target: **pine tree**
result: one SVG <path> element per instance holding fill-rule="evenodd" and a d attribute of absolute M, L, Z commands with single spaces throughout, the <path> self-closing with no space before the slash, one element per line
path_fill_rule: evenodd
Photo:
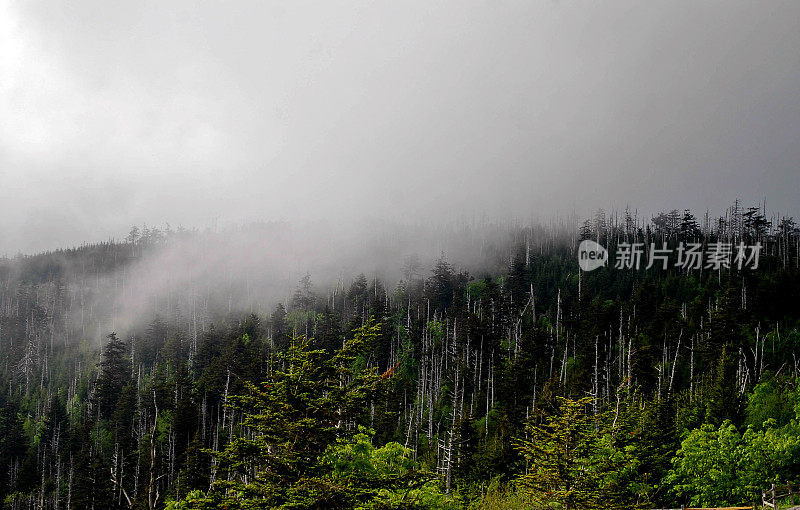
<path fill-rule="evenodd" d="M 129 381 L 131 372 L 127 346 L 126 342 L 118 338 L 114 332 L 107 336 L 108 341 L 103 351 L 99 367 L 100 371 L 96 386 L 96 400 L 101 418 L 110 418 L 114 412 L 122 390 Z"/>
<path fill-rule="evenodd" d="M 530 425 L 529 438 L 518 440 L 518 448 L 526 460 L 528 468 L 518 482 L 535 499 L 543 502 L 556 501 L 562 504 L 566 510 L 578 508 L 597 508 L 608 504 L 610 489 L 605 475 L 615 467 L 612 463 L 612 452 L 602 441 L 602 423 L 584 410 L 591 405 L 591 398 L 575 400 L 557 397 L 558 409 L 540 426 Z"/>
<path fill-rule="evenodd" d="M 289 330 L 287 322 L 287 315 L 285 307 L 282 303 L 278 303 L 272 313 L 270 322 L 272 339 L 275 346 L 278 350 L 282 350 L 287 346 L 289 338 L 288 336 Z"/>

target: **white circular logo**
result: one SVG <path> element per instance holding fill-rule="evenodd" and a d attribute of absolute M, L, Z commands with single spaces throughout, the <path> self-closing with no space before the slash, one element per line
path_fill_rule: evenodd
<path fill-rule="evenodd" d="M 578 260 L 580 268 L 584 271 L 591 271 L 597 268 L 608 264 L 608 252 L 603 246 L 596 242 L 591 240 L 585 240 L 580 243 L 578 253 Z"/>

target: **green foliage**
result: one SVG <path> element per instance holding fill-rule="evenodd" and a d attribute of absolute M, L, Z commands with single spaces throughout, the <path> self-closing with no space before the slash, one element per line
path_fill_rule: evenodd
<path fill-rule="evenodd" d="M 537 510 L 543 507 L 539 504 L 535 503 L 528 494 L 520 490 L 513 484 L 503 484 L 498 477 L 492 479 L 484 491 L 468 508 L 471 510 Z"/>
<path fill-rule="evenodd" d="M 746 424 L 760 429 L 768 419 L 772 419 L 779 427 L 788 424 L 795 415 L 795 409 L 800 403 L 800 397 L 795 389 L 783 387 L 775 378 L 770 377 L 769 379 L 756 385 L 748 397 L 746 408 Z"/>
<path fill-rule="evenodd" d="M 674 466 L 664 481 L 671 486 L 671 490 L 681 499 L 688 499 L 688 503 L 698 506 L 724 504 L 741 501 L 744 495 L 738 487 L 736 453 L 741 444 L 741 437 L 734 426 L 729 422 L 725 422 L 717 428 L 710 424 L 704 424 L 701 428 L 693 430 L 682 443 L 673 462 Z"/>
<path fill-rule="evenodd" d="M 379 448 L 373 447 L 371 439 L 372 432 L 363 429 L 350 439 L 338 439 L 322 456 L 321 463 L 328 473 L 319 480 L 330 486 L 332 491 L 339 487 L 347 487 L 350 497 L 357 508 L 371 509 L 410 508 L 444 508 L 451 503 L 451 499 L 440 491 L 436 476 L 421 470 L 412 456 L 412 451 L 395 442 L 391 442 Z"/>
<path fill-rule="evenodd" d="M 175 508 L 353 508 L 390 508 L 429 507 L 445 500 L 434 482 L 435 477 L 418 469 L 408 450 L 394 442 L 375 449 L 364 429 L 355 427 L 381 381 L 373 369 L 363 368 L 363 356 L 371 347 L 380 331 L 378 325 L 370 321 L 332 357 L 324 349 L 311 351 L 307 339 L 296 339 L 281 358 L 285 368 L 276 372 L 259 387 L 246 382 L 247 394 L 232 397 L 232 409 L 243 414 L 242 428 L 221 452 L 213 452 L 219 464 L 211 491 L 204 497 L 193 491 L 181 501 L 171 505 Z"/>
<path fill-rule="evenodd" d="M 554 501 L 562 504 L 568 510 L 572 508 L 595 508 L 616 506 L 619 499 L 617 491 L 619 472 L 630 460 L 627 450 L 618 450 L 614 448 L 611 432 L 604 424 L 601 416 L 595 417 L 584 411 L 593 402 L 589 397 L 576 400 L 556 397 L 557 409 L 555 413 L 547 417 L 542 425 L 529 427 L 529 439 L 518 439 L 518 448 L 527 462 L 527 470 L 518 480 L 519 486 L 536 501 L 543 503 Z"/>
<path fill-rule="evenodd" d="M 797 461 L 800 456 L 800 430 L 795 422 L 783 428 L 774 428 L 775 422 L 768 419 L 761 431 L 749 426 L 744 434 L 740 434 L 732 423 L 726 421 L 718 427 L 708 424 L 691 431 L 683 441 L 673 461 L 674 466 L 664 480 L 676 497 L 698 506 L 709 506 L 748 502 L 758 497 L 761 491 L 773 483 L 779 484 L 798 476 Z"/>

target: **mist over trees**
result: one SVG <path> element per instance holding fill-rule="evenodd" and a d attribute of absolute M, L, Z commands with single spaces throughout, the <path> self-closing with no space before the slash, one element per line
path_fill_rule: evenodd
<path fill-rule="evenodd" d="M 477 223 L 435 227 L 374 226 L 367 230 L 296 230 L 285 224 L 262 224 L 229 231 L 193 231 L 134 226 L 123 240 L 0 260 L 0 470 L 0 496 L 6 508 L 442 508 L 560 505 L 564 508 L 620 508 L 751 503 L 767 486 L 800 478 L 800 367 L 796 356 L 800 353 L 800 231 L 794 220 L 736 202 L 721 216 L 674 210 L 644 218 L 629 210 L 543 225 Z M 758 268 L 661 266 L 617 269 L 611 264 L 591 272 L 578 271 L 577 247 L 583 238 L 597 241 L 613 253 L 629 243 L 678 249 L 681 243 L 761 245 Z"/>

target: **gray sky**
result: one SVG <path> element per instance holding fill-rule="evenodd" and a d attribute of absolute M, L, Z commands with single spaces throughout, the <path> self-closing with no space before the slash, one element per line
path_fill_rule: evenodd
<path fill-rule="evenodd" d="M 133 223 L 205 226 L 216 220 L 235 223 L 254 219 L 355 220 L 363 216 L 409 219 L 587 213 L 598 207 L 632 207 L 645 212 L 686 207 L 719 214 L 737 195 L 748 205 L 767 198 L 769 208 L 797 215 L 800 179 L 800 1 L 463 2 L 249 2 L 129 1 L 23 2 L 0 0 L 0 253 L 24 252 L 122 236 Z"/>

